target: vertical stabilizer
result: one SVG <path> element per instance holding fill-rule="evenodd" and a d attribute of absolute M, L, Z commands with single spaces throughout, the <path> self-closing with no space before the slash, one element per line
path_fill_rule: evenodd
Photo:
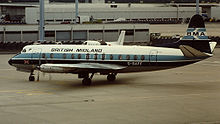
<path fill-rule="evenodd" d="M 203 19 L 201 15 L 194 15 L 191 19 L 186 33 L 185 36 L 180 40 L 210 40 L 207 35 L 205 25 Z"/>
<path fill-rule="evenodd" d="M 186 45 L 191 46 L 191 47 L 196 49 L 202 52 L 209 53 L 211 54 L 213 50 L 212 49 L 209 42 L 211 42 L 211 41 L 208 37 L 207 35 L 205 26 L 204 21 L 201 15 L 197 14 L 195 15 L 191 18 L 191 19 L 185 35 L 179 42 L 180 45 Z"/>
<path fill-rule="evenodd" d="M 122 30 L 118 39 L 117 42 L 118 45 L 123 45 L 125 37 L 125 32 L 126 31 Z"/>

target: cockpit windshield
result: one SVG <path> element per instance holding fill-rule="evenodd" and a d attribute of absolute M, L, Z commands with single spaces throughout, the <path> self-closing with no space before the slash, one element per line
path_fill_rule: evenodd
<path fill-rule="evenodd" d="M 25 53 L 26 51 L 26 49 L 24 49 L 23 48 L 22 53 Z"/>

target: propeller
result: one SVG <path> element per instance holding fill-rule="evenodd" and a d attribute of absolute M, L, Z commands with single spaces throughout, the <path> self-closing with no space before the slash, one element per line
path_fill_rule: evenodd
<path fill-rule="evenodd" d="M 37 81 L 41 80 L 40 79 L 40 71 L 41 59 L 40 60 L 41 56 L 41 53 L 39 53 L 39 59 L 37 69 L 38 70 L 37 77 Z M 45 56 L 45 55 L 44 54 L 44 56 Z"/>
<path fill-rule="evenodd" d="M 39 76 L 40 71 L 38 69 L 37 78 L 37 80 L 38 82 L 40 77 Z"/>

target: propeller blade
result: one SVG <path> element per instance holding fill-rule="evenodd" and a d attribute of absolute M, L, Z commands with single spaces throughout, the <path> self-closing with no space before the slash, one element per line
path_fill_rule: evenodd
<path fill-rule="evenodd" d="M 39 76 L 39 71 L 38 69 L 37 80 L 38 82 L 39 80 L 40 77 Z"/>

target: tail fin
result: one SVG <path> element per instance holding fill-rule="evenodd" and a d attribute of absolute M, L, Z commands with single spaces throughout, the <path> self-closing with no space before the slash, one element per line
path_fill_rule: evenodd
<path fill-rule="evenodd" d="M 213 47 L 209 42 L 211 42 L 207 35 L 205 25 L 202 16 L 198 14 L 195 14 L 191 19 L 186 33 L 184 37 L 179 41 L 180 43 L 180 45 L 187 45 L 200 51 L 203 52 L 211 54 L 212 53 L 214 48 Z"/>
<path fill-rule="evenodd" d="M 125 36 L 125 32 L 126 31 L 122 30 L 117 41 L 118 45 L 123 45 Z"/>
<path fill-rule="evenodd" d="M 187 31 L 185 35 L 181 40 L 209 40 L 208 36 L 207 35 L 205 26 L 202 16 L 197 14 L 198 15 L 194 15 L 191 19 L 189 24 L 188 27 Z"/>

